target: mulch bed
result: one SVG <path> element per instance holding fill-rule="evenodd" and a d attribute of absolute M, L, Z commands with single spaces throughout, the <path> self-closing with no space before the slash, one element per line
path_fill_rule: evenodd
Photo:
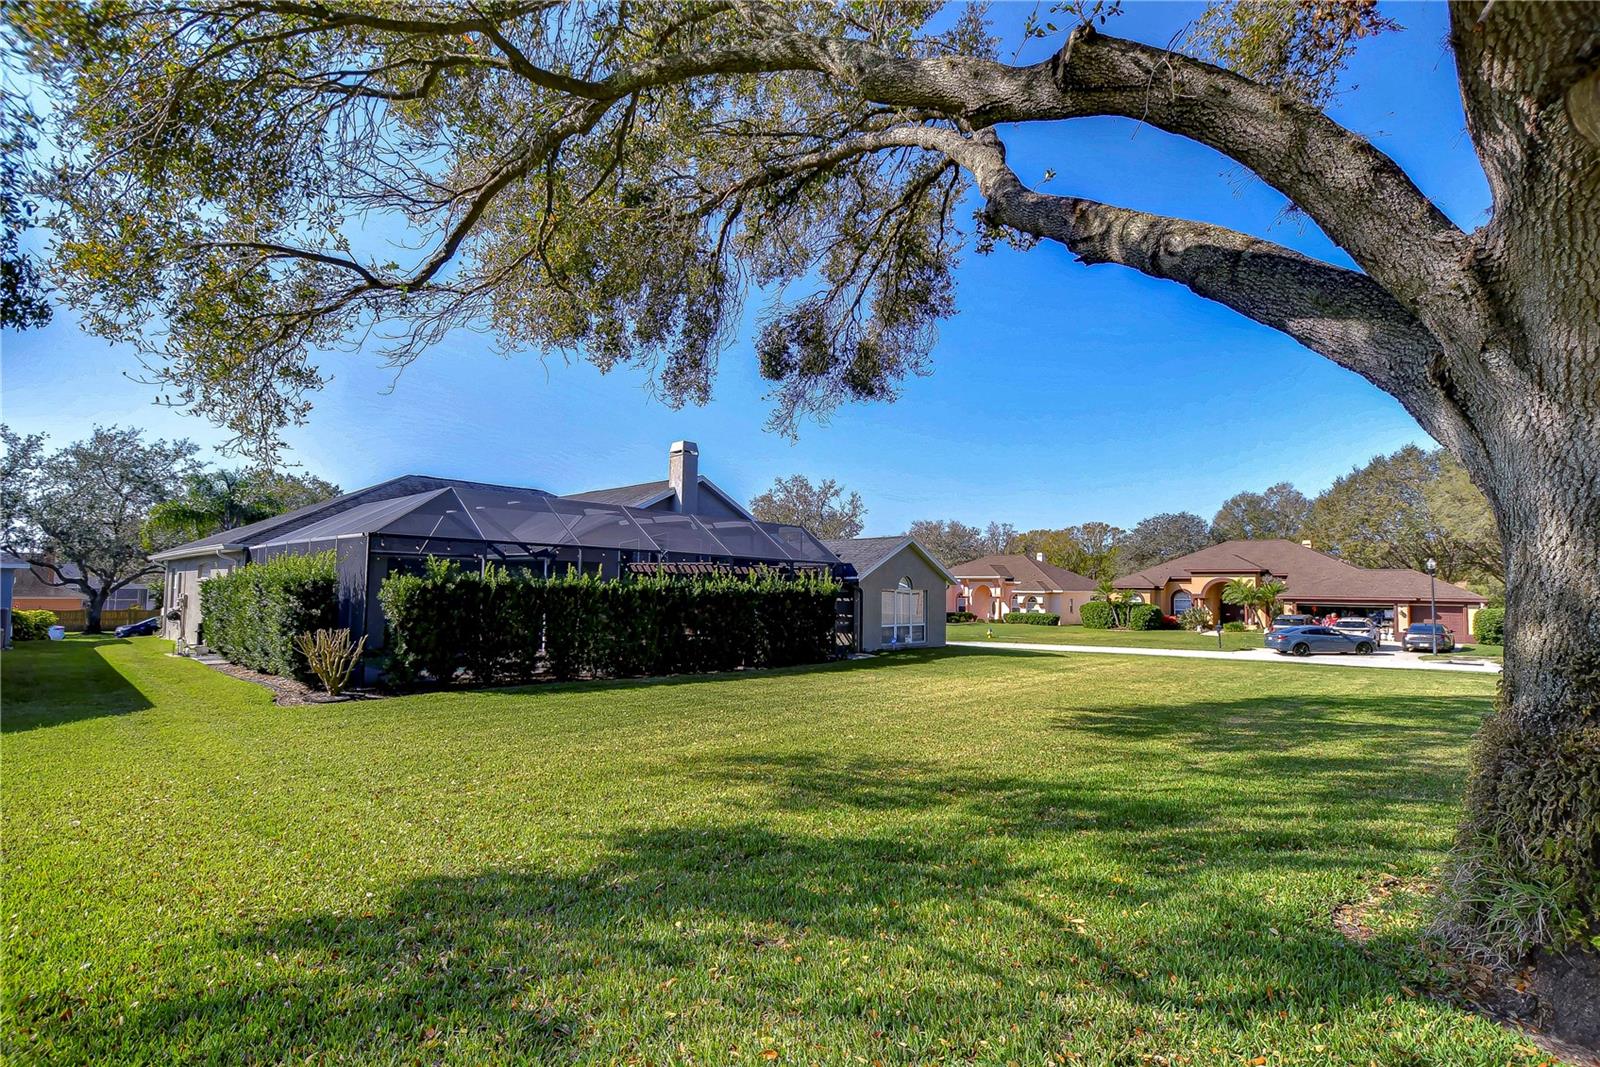
<path fill-rule="evenodd" d="M 1471 1011 L 1522 1035 L 1541 1049 L 1566 1062 L 1591 1067 L 1600 1067 L 1600 1051 L 1572 1044 L 1544 1031 L 1547 1014 L 1534 990 L 1535 979 L 1531 968 L 1496 968 L 1462 956 L 1431 940 L 1416 946 L 1429 963 L 1434 980 L 1423 990 L 1404 989 Z M 1423 877 L 1402 878 L 1386 873 L 1377 880 L 1366 897 L 1334 906 L 1330 917 L 1336 930 L 1373 958 L 1388 963 L 1367 946 L 1379 932 L 1368 921 L 1396 893 L 1433 895 L 1438 886 Z"/>
<path fill-rule="evenodd" d="M 343 702 L 347 699 L 352 700 L 376 699 L 389 694 L 353 686 L 338 698 L 333 698 L 292 678 L 266 674 L 236 665 L 214 654 L 201 653 L 191 656 L 195 661 L 226 675 L 262 686 L 272 692 L 275 704 L 279 706 L 296 706 Z"/>

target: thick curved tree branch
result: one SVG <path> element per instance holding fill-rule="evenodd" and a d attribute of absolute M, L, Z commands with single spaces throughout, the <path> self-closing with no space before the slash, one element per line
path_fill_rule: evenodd
<path fill-rule="evenodd" d="M 948 130 L 918 127 L 888 131 L 832 148 L 831 155 L 895 144 L 913 145 L 945 154 L 973 174 L 986 201 L 985 217 L 993 224 L 1063 244 L 1086 264 L 1114 263 L 1178 283 L 1253 320 L 1288 334 L 1311 350 L 1360 375 L 1396 397 L 1430 430 L 1443 433 L 1446 414 L 1439 406 L 1427 372 L 1443 353 L 1436 339 L 1421 322 L 1379 284 L 1363 274 L 1316 260 L 1281 245 L 1219 226 L 1118 207 L 1078 197 L 1041 194 L 1026 188 L 1007 164 L 1003 145 L 992 130 L 964 136 Z"/>
<path fill-rule="evenodd" d="M 851 83 L 869 100 L 951 114 L 969 126 L 1114 115 L 1141 121 L 1209 146 L 1247 167 L 1306 211 L 1370 275 L 1414 311 L 1457 299 L 1471 278 L 1460 267 L 1465 236 L 1418 188 L 1394 161 L 1314 107 L 1284 97 L 1244 77 L 1174 51 L 1106 36 L 1082 25 L 1051 60 L 1023 67 L 967 57 L 901 58 L 854 40 L 795 38 L 795 49 L 809 53 L 817 67 Z M 780 40 L 787 35 L 785 24 L 773 9 L 750 7 L 750 18 Z"/>
<path fill-rule="evenodd" d="M 263 10 L 323 21 L 327 27 L 355 25 L 401 33 L 483 33 L 506 58 L 512 70 L 539 88 L 595 102 L 612 102 L 643 89 L 713 75 L 809 70 L 831 74 L 873 102 L 945 114 L 969 126 L 1114 115 L 1141 121 L 1207 145 L 1251 170 L 1307 212 L 1367 273 L 1414 311 L 1424 314 L 1442 304 L 1455 316 L 1472 277 L 1462 269 L 1464 236 L 1391 159 L 1313 106 L 1288 99 L 1242 76 L 1174 51 L 1103 35 L 1086 26 L 1078 28 L 1051 60 L 1021 67 L 967 56 L 915 57 L 896 55 L 863 40 L 805 34 L 786 21 L 780 8 L 758 3 L 733 5 L 764 36 L 726 47 L 663 55 L 618 69 L 596 82 L 541 69 L 528 61 L 489 14 L 432 22 L 291 2 L 259 4 Z"/>

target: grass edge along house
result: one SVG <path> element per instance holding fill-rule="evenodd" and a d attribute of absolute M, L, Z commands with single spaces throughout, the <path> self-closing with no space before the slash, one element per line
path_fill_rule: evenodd
<path fill-rule="evenodd" d="M 547 578 L 573 572 L 605 579 L 652 574 L 686 576 L 750 573 L 759 569 L 795 575 L 825 573 L 843 582 L 853 602 L 862 596 L 855 568 L 800 526 L 759 521 L 698 472 L 698 446 L 683 440 L 671 445 L 668 479 L 562 496 L 538 489 L 408 474 L 253 524 L 222 532 L 152 555 L 162 566 L 166 609 L 162 634 L 183 646 L 201 643 L 203 618 L 199 588 L 210 577 L 287 554 L 335 553 L 337 581 L 337 623 L 374 650 L 383 648 L 385 626 L 378 592 L 390 573 L 420 573 L 429 557 L 454 561 L 466 568 L 494 565 Z M 841 605 L 838 636 L 841 649 L 879 646 L 876 641 L 862 641 L 860 603 Z M 923 646 L 943 643 L 943 625 L 923 628 Z M 920 601 L 936 610 L 944 596 L 942 587 L 924 590 Z M 904 546 L 901 553 L 927 553 Z"/>

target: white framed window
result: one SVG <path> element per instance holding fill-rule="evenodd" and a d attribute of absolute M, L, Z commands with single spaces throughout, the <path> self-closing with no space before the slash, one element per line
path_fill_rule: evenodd
<path fill-rule="evenodd" d="M 1193 605 L 1193 597 L 1188 591 L 1178 591 L 1173 594 L 1172 603 L 1172 615 L 1181 615 L 1190 610 Z"/>
<path fill-rule="evenodd" d="M 886 645 L 923 643 L 926 639 L 925 600 L 924 592 L 913 588 L 909 578 L 902 578 L 894 589 L 883 590 L 881 594 L 881 642 Z"/>

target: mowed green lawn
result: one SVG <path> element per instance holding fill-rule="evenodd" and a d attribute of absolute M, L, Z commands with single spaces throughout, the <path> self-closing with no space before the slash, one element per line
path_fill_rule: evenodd
<path fill-rule="evenodd" d="M 415 697 L 280 709 L 260 689 L 164 654 L 163 642 L 77 639 L 4 653 L 4 1032 L 8 1062 L 1018 1063 L 1504 1064 L 1541 1058 L 1516 1036 L 1419 993 L 1414 919 L 1391 923 L 1365 954 L 1330 927 L 1330 909 L 1383 875 L 1429 871 L 1451 838 L 1468 737 L 1490 707 L 1493 680 L 1470 676 L 997 651 L 918 653 L 770 674 Z"/>
<path fill-rule="evenodd" d="M 1140 631 L 1092 629 L 1079 625 L 1061 626 L 975 622 L 947 625 L 948 641 L 984 641 L 1058 644 L 1100 645 L 1170 649 L 1219 650 L 1216 634 L 1176 630 Z M 1226 651 L 1264 648 L 1264 636 L 1260 631 L 1223 632 L 1221 646 Z"/>

